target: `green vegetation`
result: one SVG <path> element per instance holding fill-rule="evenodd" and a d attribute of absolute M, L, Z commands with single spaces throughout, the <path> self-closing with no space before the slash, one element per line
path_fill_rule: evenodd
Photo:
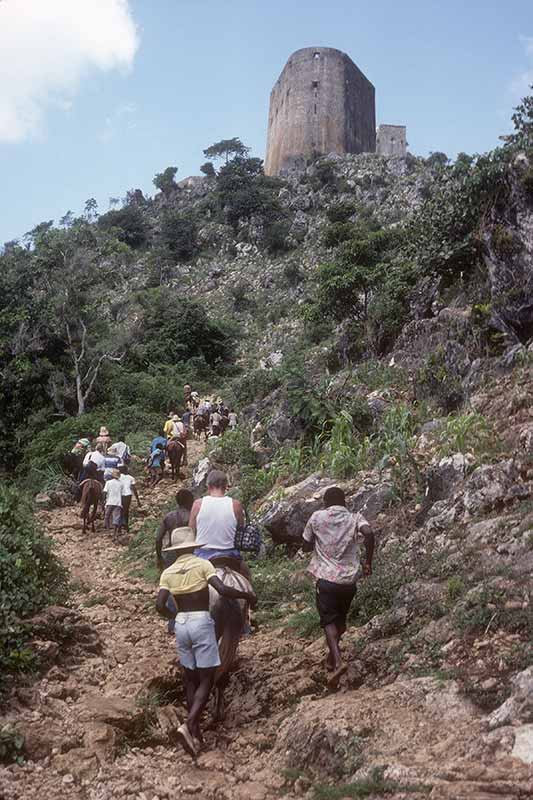
<path fill-rule="evenodd" d="M 11 674 L 31 670 L 37 666 L 36 658 L 27 643 L 31 633 L 24 625 L 24 619 L 39 611 L 47 605 L 65 600 L 66 595 L 67 575 L 52 551 L 51 541 L 42 535 L 35 522 L 30 506 L 18 490 L 0 483 L 0 691 Z"/>
<path fill-rule="evenodd" d="M 0 764 L 5 764 L 14 763 L 21 764 L 25 761 L 23 755 L 24 739 L 22 734 L 18 732 L 16 728 L 8 724 L 0 727 Z"/>
<path fill-rule="evenodd" d="M 424 785 L 407 785 L 384 778 L 385 768 L 375 768 L 369 778 L 361 779 L 351 783 L 334 786 L 324 785 L 314 785 L 314 800 L 344 800 L 344 798 L 364 798 L 383 795 L 395 795 L 401 793 L 428 795 L 433 787 Z"/>

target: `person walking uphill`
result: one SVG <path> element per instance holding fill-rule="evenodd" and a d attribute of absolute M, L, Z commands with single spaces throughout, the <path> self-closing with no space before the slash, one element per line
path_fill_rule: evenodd
<path fill-rule="evenodd" d="M 307 571 L 316 581 L 316 601 L 321 626 L 324 630 L 329 652 L 326 666 L 333 673 L 328 683 L 331 688 L 337 688 L 339 680 L 347 668 L 341 659 L 340 642 L 346 628 L 346 619 L 352 601 L 356 593 L 356 581 L 362 569 L 363 576 L 370 575 L 374 548 L 374 535 L 366 519 L 359 513 L 353 514 L 346 508 L 344 492 L 340 488 L 330 487 L 324 494 L 324 509 L 317 511 L 310 517 L 303 534 L 303 552 L 315 551 Z M 360 541 L 365 543 L 366 559 L 361 566 Z"/>
<path fill-rule="evenodd" d="M 174 532 L 172 549 L 177 553 L 176 561 L 162 573 L 156 607 L 159 614 L 167 619 L 173 619 L 173 614 L 166 605 L 171 594 L 177 606 L 175 633 L 178 654 L 184 673 L 188 713 L 187 722 L 178 728 L 178 735 L 185 750 L 195 758 L 202 740 L 200 718 L 208 700 L 214 681 L 216 668 L 221 664 L 214 622 L 209 612 L 209 585 L 226 598 L 243 599 L 253 605 L 257 602 L 254 594 L 226 586 L 217 576 L 214 566 L 207 561 L 193 555 L 196 544 L 193 531 L 186 527 Z"/>
<path fill-rule="evenodd" d="M 219 470 L 212 470 L 207 477 L 207 483 L 208 495 L 195 501 L 192 508 L 189 525 L 196 534 L 197 549 L 194 553 L 201 558 L 211 560 L 216 560 L 216 564 L 229 566 L 238 571 L 249 580 L 251 576 L 248 567 L 243 562 L 241 552 L 235 548 L 235 538 L 237 529 L 246 526 L 245 514 L 242 504 L 237 500 L 226 495 L 228 482 L 225 473 Z"/>

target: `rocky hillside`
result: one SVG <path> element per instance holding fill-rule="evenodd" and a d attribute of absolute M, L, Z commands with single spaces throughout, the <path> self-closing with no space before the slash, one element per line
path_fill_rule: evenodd
<path fill-rule="evenodd" d="M 68 567 L 82 549 L 83 563 L 73 571 L 87 585 L 75 586 L 70 609 L 56 608 L 29 623 L 16 650 L 0 653 L 8 667 L 39 655 L 41 671 L 24 687 L 14 678 L 6 698 L 0 757 L 8 762 L 0 786 L 10 800 L 46 785 L 48 795 L 104 800 L 108 797 L 162 798 L 196 794 L 210 798 L 403 798 L 428 796 L 436 800 L 521 800 L 533 796 L 533 606 L 531 587 L 533 552 L 533 105 L 530 97 L 515 115 L 516 132 L 502 148 L 483 156 L 387 159 L 372 155 L 322 158 L 281 180 L 264 177 L 259 161 L 240 155 L 206 176 L 175 183 L 172 168 L 156 177 L 161 193 L 150 199 L 132 191 L 122 206 L 98 216 L 89 202 L 84 217 L 40 226 L 29 234 L 28 248 L 12 242 L 2 254 L 1 373 L 5 465 L 11 470 L 24 433 L 25 453 L 17 468 L 35 490 L 74 438 L 103 422 L 127 434 L 140 455 L 162 414 L 178 404 L 184 380 L 225 398 L 239 411 L 239 430 L 209 445 L 191 482 L 201 493 L 210 464 L 228 471 L 233 488 L 265 533 L 267 556 L 252 566 L 259 601 L 255 634 L 245 643 L 230 682 L 227 723 L 208 731 L 208 750 L 196 765 L 175 752 L 173 735 L 184 706 L 180 680 L 153 636 L 151 558 L 154 530 L 171 485 L 146 498 L 150 520 L 135 524 L 135 535 L 108 549 L 100 537 L 82 541 L 70 507 L 40 514 Z M 377 532 L 375 572 L 359 585 L 343 646 L 349 667 L 336 694 L 327 689 L 322 640 L 300 546 L 304 524 L 330 485 L 344 486 L 350 509 L 363 511 Z M 2 522 L 0 546 L 12 524 L 20 528 L 11 489 Z M 3 561 L 14 576 L 15 552 Z"/>

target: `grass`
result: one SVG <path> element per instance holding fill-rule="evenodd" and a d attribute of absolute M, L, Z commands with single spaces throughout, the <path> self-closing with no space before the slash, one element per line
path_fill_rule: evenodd
<path fill-rule="evenodd" d="M 383 777 L 384 768 L 375 768 L 369 778 L 361 779 L 351 783 L 334 786 L 320 784 L 314 785 L 314 800 L 344 800 L 344 798 L 365 798 L 377 795 L 392 795 L 400 792 L 407 793 L 415 793 L 427 795 L 431 790 L 432 786 L 401 784 Z"/>
<path fill-rule="evenodd" d="M 256 562 L 250 563 L 252 574 L 252 583 L 259 599 L 258 609 L 255 613 L 255 618 L 259 624 L 273 624 L 286 619 L 288 615 L 295 612 L 299 604 L 307 603 L 311 605 L 314 595 L 314 590 L 310 581 L 303 576 L 296 575 L 304 569 L 305 564 L 286 556 L 283 548 L 275 548 L 266 558 Z M 303 623 L 304 629 L 308 623 Z"/>

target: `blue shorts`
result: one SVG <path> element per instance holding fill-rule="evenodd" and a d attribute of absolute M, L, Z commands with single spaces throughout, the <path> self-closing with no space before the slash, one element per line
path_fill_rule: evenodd
<path fill-rule="evenodd" d="M 208 611 L 194 611 L 192 612 L 178 612 L 175 619 L 175 633 L 177 649 L 181 665 L 187 669 L 193 670 L 199 668 L 214 668 L 221 664 L 218 645 L 215 630 L 215 623 Z"/>
<path fill-rule="evenodd" d="M 214 558 L 220 558 L 224 557 L 228 558 L 232 558 L 240 560 L 242 559 L 241 552 L 237 549 L 224 549 L 222 550 L 205 547 L 199 547 L 194 551 L 194 555 L 205 560 L 210 560 Z"/>

